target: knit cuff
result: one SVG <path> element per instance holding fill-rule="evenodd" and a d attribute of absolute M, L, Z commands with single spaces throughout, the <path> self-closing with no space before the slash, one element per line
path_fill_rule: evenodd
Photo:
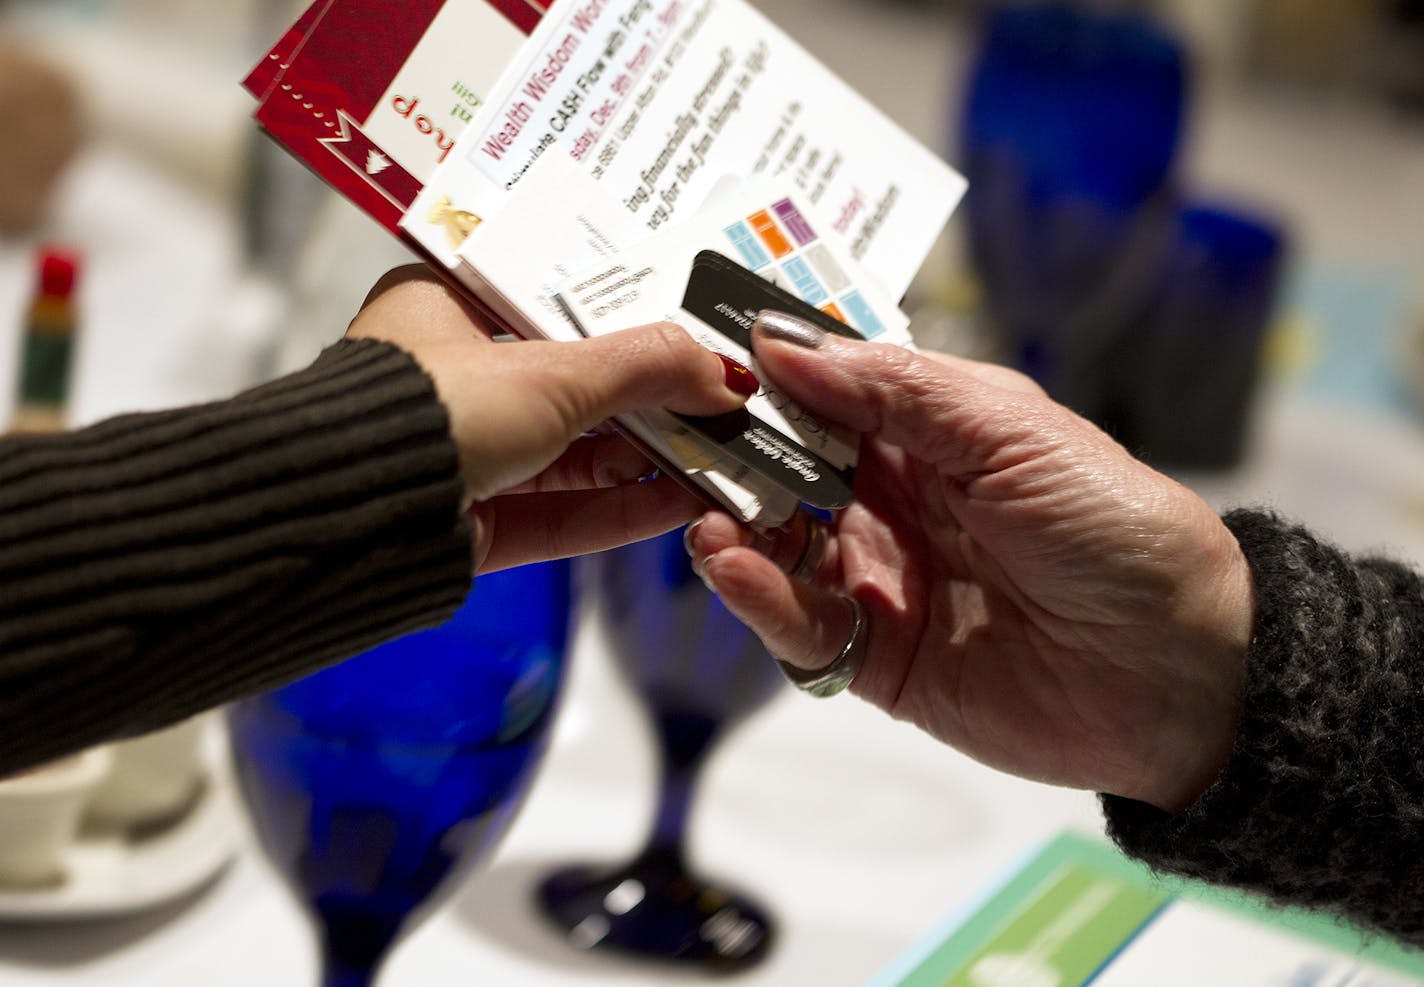
<path fill-rule="evenodd" d="M 120 417 L 72 434 L 6 439 L 0 473 L 0 756 L 32 761 L 114 736 L 154 728 L 210 706 L 295 678 L 403 632 L 443 621 L 458 608 L 469 588 L 473 555 L 469 525 L 460 508 L 464 488 L 445 409 L 413 358 L 392 345 L 371 341 L 341 341 L 324 352 L 310 368 L 219 403 L 172 411 Z"/>
<path fill-rule="evenodd" d="M 1233 752 L 1219 779 L 1190 807 L 1176 816 L 1119 796 L 1101 796 L 1110 837 L 1126 852 L 1158 869 L 1256 891 L 1281 904 L 1328 908 L 1406 940 L 1424 945 L 1424 733 L 1423 616 L 1418 576 L 1382 559 L 1358 562 L 1269 514 L 1238 510 L 1224 518 L 1245 553 L 1255 584 L 1256 616 L 1247 660 L 1244 714 Z"/>

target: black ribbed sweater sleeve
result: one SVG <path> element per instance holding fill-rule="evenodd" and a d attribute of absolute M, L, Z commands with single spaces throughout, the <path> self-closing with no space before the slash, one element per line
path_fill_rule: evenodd
<path fill-rule="evenodd" d="M 12 437 L 0 442 L 0 775 L 97 742 L 156 728 L 220 703 L 288 681 L 402 633 L 440 622 L 456 610 L 470 587 L 471 534 L 460 507 L 463 490 L 445 408 L 412 358 L 392 345 L 370 341 L 343 341 L 325 351 L 311 367 L 225 401 L 173 411 L 124 416 L 66 435 Z"/>
<path fill-rule="evenodd" d="M 1162 870 L 1259 891 L 1278 903 L 1328 909 L 1414 945 L 1424 946 L 1424 584 L 1418 574 L 1385 559 L 1355 559 L 1270 515 L 1243 511 L 1225 517 L 1251 567 L 1257 599 L 1253 639 L 1249 649 L 1244 717 L 1230 761 L 1217 781 L 1194 805 L 1175 817 L 1138 802 L 1104 796 L 1109 833 L 1125 851 Z"/>

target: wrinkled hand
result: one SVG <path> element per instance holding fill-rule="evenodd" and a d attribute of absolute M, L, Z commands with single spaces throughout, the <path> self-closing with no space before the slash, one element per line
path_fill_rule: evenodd
<path fill-rule="evenodd" d="M 394 270 L 376 285 L 348 332 L 348 337 L 385 339 L 408 351 L 431 377 L 449 415 L 475 522 L 477 571 L 489 571 L 533 561 L 600 550 L 659 534 L 686 522 L 702 510 L 704 504 L 668 476 L 639 483 L 655 470 L 651 463 L 619 436 L 584 434 L 614 414 L 664 407 L 689 414 L 713 414 L 736 409 L 755 388 L 755 379 L 724 362 L 675 325 L 658 323 L 580 342 L 494 342 L 479 315 L 426 268 L 417 266 Z"/>
<path fill-rule="evenodd" d="M 825 561 L 813 585 L 792 581 L 727 515 L 709 514 L 688 533 L 689 549 L 704 578 L 777 656 L 804 669 L 826 666 L 849 638 L 849 594 L 863 605 L 870 623 L 866 660 L 851 689 L 866 699 L 988 765 L 1032 779 L 1119 794 L 1176 812 L 1193 802 L 1225 765 L 1239 720 L 1253 605 L 1249 571 L 1234 539 L 1213 511 L 1191 492 L 1136 460 L 1093 425 L 1050 400 L 1029 379 L 1004 368 L 804 332 L 796 345 L 758 323 L 753 336 L 760 372 L 809 411 L 867 432 L 856 477 L 856 502 L 836 517 Z"/>
<path fill-rule="evenodd" d="M 56 179 L 77 148 L 81 133 L 78 97 L 71 83 L 61 72 L 20 51 L 11 43 L 0 39 L 0 142 L 5 148 L 5 161 L 0 182 L 0 234 L 24 234 L 38 226 L 49 201 Z"/>

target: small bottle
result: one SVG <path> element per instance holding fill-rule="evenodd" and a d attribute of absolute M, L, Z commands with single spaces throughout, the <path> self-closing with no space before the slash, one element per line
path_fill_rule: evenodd
<path fill-rule="evenodd" d="M 37 291 L 27 316 L 22 347 L 18 401 L 11 428 L 16 432 L 50 432 L 62 429 L 65 424 L 77 324 L 75 293 L 80 261 L 74 253 L 54 248 L 44 248 L 39 257 Z"/>

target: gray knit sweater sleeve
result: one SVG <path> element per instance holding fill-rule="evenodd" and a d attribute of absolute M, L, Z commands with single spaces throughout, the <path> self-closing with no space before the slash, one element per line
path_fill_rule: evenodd
<path fill-rule="evenodd" d="M 1424 947 L 1424 584 L 1416 573 L 1384 559 L 1355 559 L 1268 514 L 1242 511 L 1225 517 L 1251 565 L 1257 596 L 1254 636 L 1249 649 L 1244 717 L 1232 757 L 1216 783 L 1191 807 L 1175 817 L 1143 804 L 1110 796 L 1103 797 L 1109 833 L 1122 849 L 1159 869 L 1261 892 L 1278 903 L 1328 909 L 1407 942 Z"/>
<path fill-rule="evenodd" d="M 472 538 L 461 509 L 462 483 L 446 414 L 429 380 L 403 350 L 373 341 L 343 341 L 325 351 L 312 367 L 222 402 L 167 412 L 124 416 L 72 433 L 0 441 L 0 775 L 106 739 L 154 729 L 216 704 L 293 679 L 401 633 L 440 622 L 456 610 L 470 586 Z"/>

